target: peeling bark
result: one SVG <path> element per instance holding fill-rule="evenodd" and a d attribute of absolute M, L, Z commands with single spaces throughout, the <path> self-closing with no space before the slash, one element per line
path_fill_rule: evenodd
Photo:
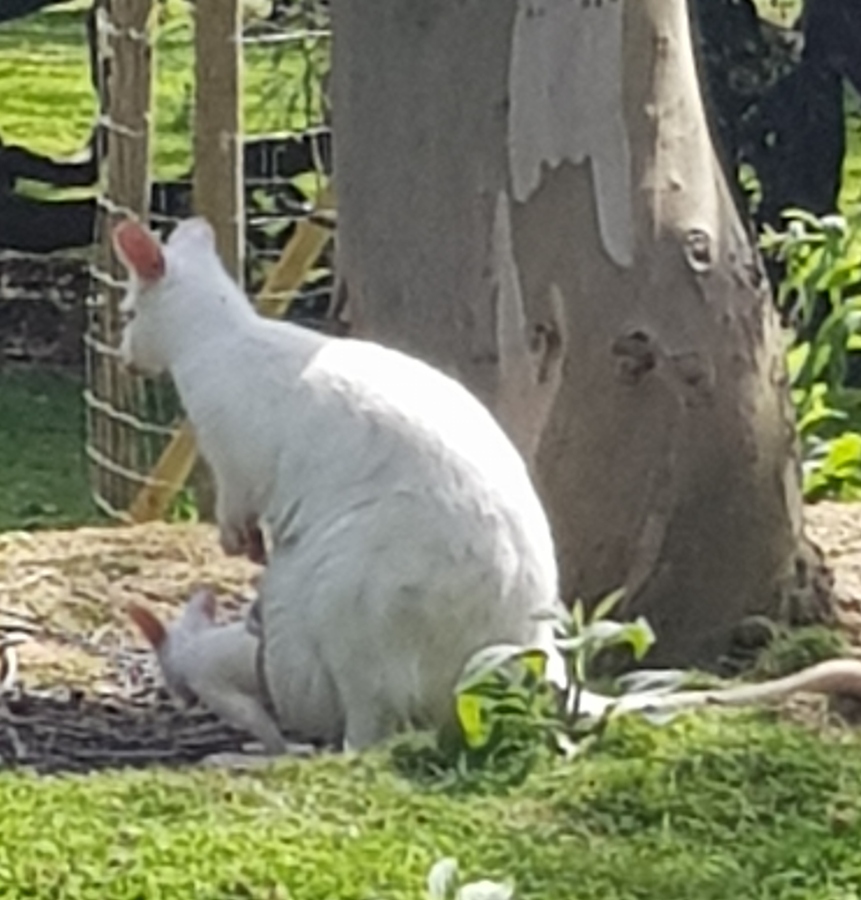
<path fill-rule="evenodd" d="M 489 5 L 442 0 L 408 7 L 396 0 L 335 1 L 333 86 L 336 178 L 339 201 L 338 275 L 356 331 L 421 356 L 460 378 L 490 406 L 529 460 L 552 519 L 566 598 L 594 598 L 625 583 L 628 614 L 645 614 L 660 635 L 655 662 L 708 662 L 727 649 L 735 625 L 752 613 L 776 614 L 797 589 L 808 553 L 802 533 L 799 476 L 778 325 L 759 260 L 742 225 L 710 140 L 696 70 L 684 0 L 612 0 L 599 4 L 554 0 L 499 0 Z M 801 606 L 813 616 L 812 589 L 808 583 Z"/>

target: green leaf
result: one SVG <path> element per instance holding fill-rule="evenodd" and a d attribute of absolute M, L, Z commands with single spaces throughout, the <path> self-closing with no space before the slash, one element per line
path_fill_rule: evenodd
<path fill-rule="evenodd" d="M 628 626 L 626 623 L 606 619 L 593 622 L 584 628 L 582 632 L 582 637 L 591 643 L 598 645 L 605 645 L 617 642 Z"/>
<path fill-rule="evenodd" d="M 786 355 L 786 362 L 790 380 L 794 385 L 805 365 L 810 357 L 811 350 L 811 346 L 809 342 L 804 342 L 790 349 Z"/>
<path fill-rule="evenodd" d="M 583 649 L 591 640 L 583 634 L 579 634 L 571 637 L 559 638 L 555 639 L 555 646 L 560 652 L 566 655 L 571 655 Z"/>
<path fill-rule="evenodd" d="M 596 604 L 590 619 L 592 623 L 606 618 L 622 599 L 625 593 L 625 588 L 621 587 L 609 593 Z"/>
<path fill-rule="evenodd" d="M 478 651 L 469 659 L 455 688 L 458 693 L 469 690 L 483 681 L 491 674 L 498 671 L 513 660 L 539 654 L 543 656 L 546 664 L 546 657 L 540 648 L 534 648 L 513 644 L 499 644 L 490 646 Z"/>
<path fill-rule="evenodd" d="M 638 660 L 642 659 L 656 641 L 656 635 L 644 617 L 638 617 L 637 620 L 629 625 L 624 638 L 631 647 L 635 657 Z"/>
<path fill-rule="evenodd" d="M 647 670 L 643 669 L 624 674 L 617 679 L 617 685 L 624 694 L 648 693 L 667 693 L 680 689 L 690 678 L 690 673 L 683 670 Z"/>
<path fill-rule="evenodd" d="M 807 226 L 814 232 L 821 232 L 823 229 L 820 218 L 804 209 L 796 207 L 789 207 L 783 211 L 782 217 L 789 222 L 797 221 Z"/>
<path fill-rule="evenodd" d="M 523 652 L 517 657 L 518 661 L 530 675 L 539 680 L 545 677 L 547 666 L 547 655 L 544 650 L 536 648 L 525 648 Z"/>
<path fill-rule="evenodd" d="M 480 698 L 470 693 L 459 693 L 456 698 L 456 714 L 467 746 L 476 749 L 485 745 L 490 735 L 491 727 L 484 714 L 485 705 Z"/>
<path fill-rule="evenodd" d="M 833 462 L 837 465 L 856 464 L 861 460 L 861 435 L 854 433 L 850 433 L 844 435 L 833 442 L 830 457 Z"/>
<path fill-rule="evenodd" d="M 585 613 L 584 606 L 581 600 L 577 599 L 572 607 L 571 616 L 572 631 L 579 632 L 583 629 L 585 622 Z"/>

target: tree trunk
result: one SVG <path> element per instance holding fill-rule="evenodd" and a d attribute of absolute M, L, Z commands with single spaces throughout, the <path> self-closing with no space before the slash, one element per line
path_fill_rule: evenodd
<path fill-rule="evenodd" d="M 823 615 L 825 604 L 810 584 L 793 428 L 779 331 L 762 268 L 733 203 L 707 130 L 684 0 L 617 0 L 592 4 L 571 0 L 496 0 L 492 3 L 335 0 L 333 84 L 334 164 L 339 207 L 338 272 L 354 331 L 417 354 L 460 378 L 490 406 L 528 459 L 552 519 L 565 598 L 593 600 L 624 583 L 626 615 L 644 614 L 659 634 L 654 663 L 706 663 L 727 650 L 736 625 L 751 613 L 777 614 L 791 598 L 807 614 Z"/>

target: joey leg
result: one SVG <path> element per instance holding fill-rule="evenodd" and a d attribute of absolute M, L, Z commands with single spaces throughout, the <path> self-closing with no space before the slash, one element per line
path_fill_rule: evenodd
<path fill-rule="evenodd" d="M 261 768 L 274 762 L 275 757 L 262 755 L 255 755 L 230 751 L 211 754 L 200 760 L 200 764 L 207 767 L 239 771 Z"/>
<path fill-rule="evenodd" d="M 262 744 L 265 752 L 270 755 L 281 755 L 287 751 L 288 745 L 276 724 L 258 698 L 243 694 L 219 691 L 217 695 L 201 696 L 201 701 L 214 713 L 233 726 L 249 733 Z"/>
<path fill-rule="evenodd" d="M 201 760 L 200 764 L 209 767 L 222 768 L 230 770 L 249 770 L 262 768 L 273 763 L 278 758 L 271 755 L 265 755 L 253 750 L 246 749 L 242 752 L 222 752 L 210 754 Z M 286 744 L 286 755 L 304 758 L 310 758 L 316 754 L 317 750 L 313 745 L 299 744 Z"/>

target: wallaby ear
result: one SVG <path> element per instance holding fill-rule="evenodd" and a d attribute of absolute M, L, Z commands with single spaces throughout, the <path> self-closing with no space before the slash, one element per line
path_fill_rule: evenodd
<path fill-rule="evenodd" d="M 214 622 L 217 609 L 217 601 L 215 593 L 210 587 L 202 586 L 196 586 L 186 604 L 184 617 L 187 621 L 189 618 L 198 620 L 202 617 L 208 623 Z"/>
<path fill-rule="evenodd" d="M 181 221 L 173 230 L 168 239 L 168 244 L 172 246 L 197 246 L 214 251 L 215 247 L 215 233 L 209 222 L 203 216 L 197 216 Z"/>
<path fill-rule="evenodd" d="M 157 650 L 163 645 L 167 637 L 166 629 L 157 616 L 144 607 L 132 602 L 127 607 L 128 614 L 152 646 Z"/>
<path fill-rule="evenodd" d="M 118 256 L 128 269 L 138 276 L 144 282 L 156 282 L 165 274 L 165 260 L 161 245 L 156 237 L 138 222 L 128 219 L 115 226 L 112 235 L 113 246 Z"/>

